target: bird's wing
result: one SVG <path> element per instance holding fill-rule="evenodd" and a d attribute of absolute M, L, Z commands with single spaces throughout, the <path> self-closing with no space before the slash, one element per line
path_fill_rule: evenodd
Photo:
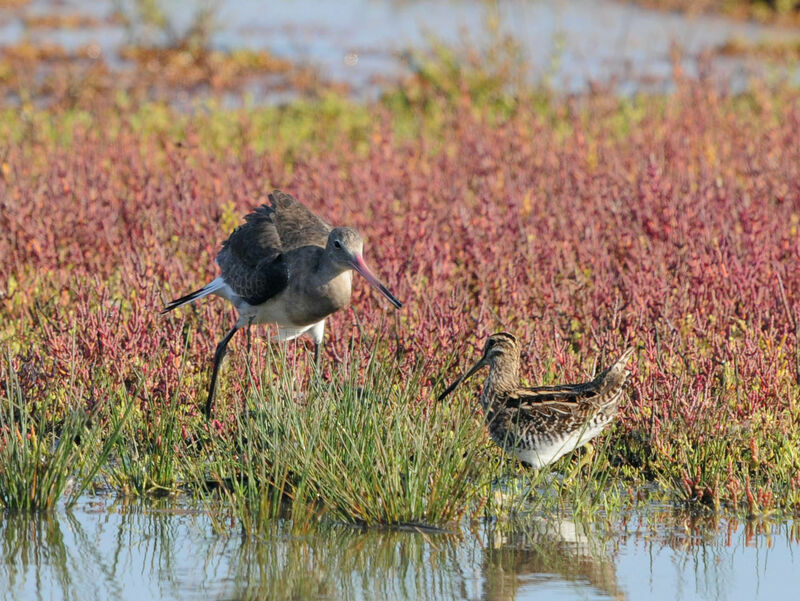
<path fill-rule="evenodd" d="M 245 216 L 245 223 L 237 227 L 223 244 L 215 260 L 221 268 L 223 278 L 235 293 L 251 304 L 261 304 L 284 289 L 288 282 L 288 272 L 283 258 L 281 241 L 274 220 L 274 209 L 264 204 Z"/>
<path fill-rule="evenodd" d="M 234 230 L 223 244 L 221 250 L 217 256 L 217 262 L 225 273 L 227 268 L 235 263 L 246 267 L 253 268 L 261 261 L 266 258 L 275 258 L 283 251 L 280 237 L 274 222 L 274 212 L 271 207 L 264 205 L 255 209 L 244 218 L 245 222 Z"/>
<path fill-rule="evenodd" d="M 623 353 L 617 361 L 609 368 L 600 374 L 591 382 L 592 386 L 595 391 L 595 395 L 591 402 L 596 406 L 603 409 L 617 405 L 621 398 L 623 389 L 629 372 L 625 369 L 627 364 L 634 351 L 634 347 L 629 347 Z"/>
<path fill-rule="evenodd" d="M 309 245 L 325 247 L 332 226 L 315 215 L 301 203 L 296 200 L 290 195 L 276 189 L 269 197 L 271 205 L 269 209 L 272 214 L 272 222 L 283 251 Z"/>
<path fill-rule="evenodd" d="M 574 384 L 555 386 L 545 386 L 520 388 L 507 395 L 508 405 L 519 406 L 535 405 L 549 403 L 564 404 L 569 405 L 588 400 L 596 396 L 597 392 L 591 381 L 583 384 Z"/>
<path fill-rule="evenodd" d="M 231 256 L 223 254 L 224 248 L 217 257 L 217 261 L 223 269 L 223 278 L 233 291 L 246 302 L 251 305 L 260 305 L 281 292 L 288 286 L 289 278 L 289 269 L 283 253 L 274 257 L 266 256 L 254 266 L 247 265 L 246 263 Z"/>
<path fill-rule="evenodd" d="M 545 386 L 522 388 L 508 394 L 508 403 L 514 406 L 525 407 L 543 404 L 581 404 L 586 403 L 601 407 L 618 402 L 623 387 L 627 378 L 625 367 L 633 351 L 632 347 L 626 350 L 613 366 L 597 375 L 593 380 L 583 383 L 554 386 Z"/>
<path fill-rule="evenodd" d="M 522 441 L 526 441 L 533 435 L 539 435 L 550 432 L 567 432 L 579 430 L 597 410 L 593 405 L 586 403 L 565 402 L 559 401 L 542 401 L 534 403 L 516 406 L 508 404 L 496 412 L 490 410 L 486 419 L 491 422 L 497 420 L 509 437 L 509 441 L 515 445 Z"/>
<path fill-rule="evenodd" d="M 331 227 L 288 194 L 276 190 L 269 196 L 270 204 L 260 206 L 245 216 L 245 222 L 234 230 L 224 243 L 216 258 L 226 282 L 237 294 L 250 304 L 260 304 L 281 292 L 288 284 L 288 266 L 282 254 L 302 246 L 325 246 Z"/>

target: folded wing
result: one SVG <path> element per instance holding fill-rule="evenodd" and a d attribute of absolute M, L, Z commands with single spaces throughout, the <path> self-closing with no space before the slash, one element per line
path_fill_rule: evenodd
<path fill-rule="evenodd" d="M 258 207 L 245 217 L 245 223 L 235 229 L 224 243 L 216 259 L 222 271 L 222 277 L 234 292 L 250 304 L 258 305 L 278 294 L 288 285 L 289 269 L 283 253 L 302 246 L 325 246 L 331 226 L 317 217 L 288 194 L 276 190 L 269 196 L 270 204 Z"/>
<path fill-rule="evenodd" d="M 545 386 L 522 388 L 507 396 L 509 404 L 527 408 L 548 403 L 556 411 L 559 403 L 570 405 L 584 403 L 600 407 L 617 402 L 620 396 L 628 374 L 625 367 L 633 352 L 633 347 L 627 349 L 612 367 L 600 373 L 592 380 L 585 383 L 554 386 Z"/>

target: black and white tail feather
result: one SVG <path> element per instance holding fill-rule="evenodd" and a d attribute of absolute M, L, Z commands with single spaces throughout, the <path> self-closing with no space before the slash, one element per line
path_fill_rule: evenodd
<path fill-rule="evenodd" d="M 221 277 L 217 277 L 215 280 L 203 287 L 186 295 L 171 301 L 162 309 L 161 314 L 167 313 L 183 305 L 188 304 L 212 294 L 223 292 L 227 287 L 225 280 Z M 219 295 L 227 298 L 227 294 L 221 294 Z"/>

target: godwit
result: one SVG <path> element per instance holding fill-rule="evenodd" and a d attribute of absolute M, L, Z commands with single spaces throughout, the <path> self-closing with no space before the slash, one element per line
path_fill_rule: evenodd
<path fill-rule="evenodd" d="M 277 340 L 291 340 L 307 332 L 313 338 L 315 346 L 315 361 L 318 365 L 326 317 L 349 304 L 352 290 L 352 269 L 361 274 L 398 309 L 403 305 L 372 273 L 362 258 L 363 240 L 359 233 L 348 227 L 333 227 L 319 218 L 288 194 L 276 190 L 269 196 L 270 204 L 259 207 L 245 217 L 245 223 L 235 229 L 223 245 L 216 258 L 222 274 L 204 287 L 171 302 L 163 309 L 162 314 L 211 294 L 226 298 L 237 308 L 238 321 L 217 345 L 205 412 L 210 417 L 220 363 L 225 354 L 227 345 L 238 329 L 254 324 L 269 323 L 278 325 Z"/>
<path fill-rule="evenodd" d="M 541 468 L 593 439 L 614 419 L 628 373 L 625 367 L 633 351 L 632 347 L 627 349 L 612 367 L 601 373 L 593 380 L 585 383 L 557 386 L 521 387 L 519 382 L 520 349 L 515 337 L 507 332 L 491 335 L 485 344 L 481 359 L 467 372 L 450 385 L 439 397 L 440 401 L 479 369 L 488 365 L 490 370 L 479 398 L 491 439 L 504 450 L 534 468 Z"/>

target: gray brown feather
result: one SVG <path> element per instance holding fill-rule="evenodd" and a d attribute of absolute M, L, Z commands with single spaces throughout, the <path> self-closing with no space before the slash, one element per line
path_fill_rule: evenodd
<path fill-rule="evenodd" d="M 301 203 L 297 201 L 290 195 L 276 189 L 269 197 L 271 204 L 270 208 L 273 214 L 272 222 L 280 242 L 280 248 L 284 251 L 309 245 L 325 247 L 331 230 L 332 226 L 315 215 Z"/>
<path fill-rule="evenodd" d="M 303 246 L 318 246 L 325 247 L 331 226 L 311 213 L 308 209 L 288 194 L 275 190 L 269 197 L 271 205 L 262 205 L 245 216 L 245 223 L 236 228 L 224 243 L 216 259 L 226 283 L 249 304 L 260 304 L 281 292 L 288 284 L 288 269 L 282 258 L 282 253 Z"/>

